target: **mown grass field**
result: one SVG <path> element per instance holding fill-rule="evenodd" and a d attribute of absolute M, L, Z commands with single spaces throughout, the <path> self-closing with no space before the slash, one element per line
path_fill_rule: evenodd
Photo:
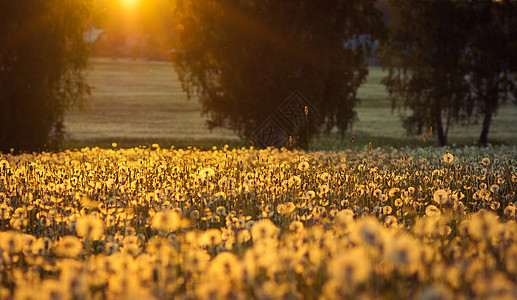
<path fill-rule="evenodd" d="M 250 146 L 247 142 L 240 141 L 231 131 L 220 129 L 209 132 L 205 125 L 205 119 L 201 114 L 201 108 L 196 99 L 187 100 L 171 64 L 137 61 L 102 59 L 94 59 L 88 77 L 89 83 L 95 87 L 85 110 L 67 112 L 65 124 L 69 133 L 67 141 L 63 144 L 63 148 L 69 148 L 98 145 L 106 147 L 115 142 L 128 147 L 158 143 L 163 146 L 175 145 L 179 147 L 194 146 L 209 148 L 213 145 Z M 365 145 L 372 141 L 374 147 L 386 145 L 399 146 L 420 146 L 437 144 L 436 135 L 424 145 L 421 136 L 407 136 L 401 124 L 398 112 L 392 112 L 391 105 L 384 87 L 380 82 L 385 73 L 379 67 L 370 69 L 368 80 L 359 90 L 358 94 L 362 100 L 357 109 L 359 119 L 354 125 L 351 131 L 343 138 L 335 134 L 323 135 L 312 140 L 311 149 L 336 150 Z M 517 144 L 517 108 L 509 103 L 500 109 L 499 113 L 494 119 L 489 136 L 491 142 L 495 144 Z M 480 131 L 480 125 L 472 125 L 468 127 L 457 126 L 452 128 L 449 136 L 450 144 L 471 145 L 477 142 Z M 355 136 L 355 144 L 350 142 L 352 136 Z"/>

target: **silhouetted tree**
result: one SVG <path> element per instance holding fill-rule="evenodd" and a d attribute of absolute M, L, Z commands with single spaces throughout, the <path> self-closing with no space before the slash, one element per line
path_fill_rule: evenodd
<path fill-rule="evenodd" d="M 404 125 L 408 131 L 421 133 L 427 125 L 435 128 L 441 145 L 446 145 L 448 128 L 454 123 L 463 121 L 470 122 L 482 119 L 482 130 L 479 140 L 480 146 L 486 146 L 491 120 L 501 103 L 509 99 L 516 90 L 517 17 L 517 2 L 510 0 L 495 1 L 491 0 L 464 1 L 444 0 L 421 1 L 411 0 L 405 1 L 393 0 L 390 3 L 393 16 L 389 37 L 382 42 L 381 51 L 385 59 L 384 64 L 389 70 L 389 76 L 383 80 L 392 98 L 393 108 L 402 107 L 411 109 L 411 115 L 403 117 Z"/>
<path fill-rule="evenodd" d="M 65 110 L 69 107 L 80 103 L 81 96 L 90 91 L 82 72 L 87 66 L 88 51 L 83 38 L 89 16 L 90 2 L 85 0 L 19 0 L 15 1 L 2 1 L 0 8 L 0 151 L 8 152 L 12 147 L 17 151 L 39 150 L 46 145 L 57 142 L 63 135 L 63 118 Z"/>
<path fill-rule="evenodd" d="M 476 109 L 482 118 L 482 129 L 479 139 L 480 146 L 486 146 L 488 142 L 488 134 L 493 115 L 497 112 L 500 104 L 506 102 L 517 89 L 517 67 L 515 62 L 517 55 L 517 2 L 508 0 L 500 1 L 479 0 L 466 2 L 464 6 L 470 17 L 471 30 L 466 60 L 470 66 L 468 80 L 471 87 L 472 97 L 476 104 Z"/>
<path fill-rule="evenodd" d="M 177 27 L 182 47 L 172 58 L 188 96 L 198 96 L 204 112 L 209 117 L 208 128 L 223 127 L 232 129 L 244 139 L 249 139 L 279 108 L 284 100 L 296 89 L 310 104 L 310 108 L 317 113 L 309 112 L 307 123 L 294 129 L 293 139 L 302 148 L 308 148 L 308 136 L 319 132 L 322 128 L 329 130 L 336 127 L 341 132 L 345 132 L 356 118 L 354 108 L 357 101 L 356 90 L 367 76 L 367 60 L 371 51 L 372 38 L 382 26 L 381 14 L 375 6 L 376 0 L 348 1 L 341 0 L 333 1 L 291 0 L 276 1 L 240 0 L 178 0 L 177 7 L 180 23 Z"/>
<path fill-rule="evenodd" d="M 381 42 L 380 52 L 384 59 L 383 64 L 389 70 L 389 74 L 383 81 L 387 88 L 392 100 L 392 109 L 399 108 L 410 109 L 410 115 L 402 114 L 403 123 L 408 133 L 421 133 L 426 128 L 433 127 L 441 145 L 446 145 L 448 130 L 453 123 L 469 119 L 473 112 L 473 103 L 469 99 L 469 86 L 466 78 L 468 70 L 464 60 L 469 34 L 467 29 L 468 25 L 466 12 L 457 5 L 456 1 L 446 0 L 423 1 L 417 0 L 390 0 L 392 16 L 388 37 Z"/>

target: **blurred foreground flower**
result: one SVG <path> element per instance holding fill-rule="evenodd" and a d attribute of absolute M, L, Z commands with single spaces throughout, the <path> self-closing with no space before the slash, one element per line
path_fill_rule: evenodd
<path fill-rule="evenodd" d="M 76 257 L 80 254 L 83 249 L 83 245 L 81 241 L 78 237 L 74 236 L 65 236 L 61 238 L 60 238 L 54 251 L 56 255 L 64 257 Z"/>
<path fill-rule="evenodd" d="M 167 232 L 172 232 L 178 229 L 187 225 L 187 220 L 183 220 L 178 212 L 170 210 L 161 211 L 156 213 L 153 217 L 151 225 L 153 229 L 161 230 Z"/>
<path fill-rule="evenodd" d="M 98 240 L 103 236 L 104 232 L 104 222 L 93 215 L 89 215 L 77 220 L 76 227 L 77 234 L 82 237 L 88 240 Z"/>

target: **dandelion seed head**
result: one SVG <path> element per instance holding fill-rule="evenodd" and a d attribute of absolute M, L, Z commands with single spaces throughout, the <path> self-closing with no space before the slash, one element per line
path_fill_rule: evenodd
<path fill-rule="evenodd" d="M 443 158 L 444 162 L 445 162 L 449 164 L 453 162 L 454 158 L 454 156 L 450 153 L 446 153 Z"/>
<path fill-rule="evenodd" d="M 54 251 L 58 256 L 67 257 L 72 257 L 70 258 L 76 257 L 82 252 L 83 248 L 83 244 L 80 239 L 75 236 L 65 236 L 61 238 L 60 239 Z"/>
<path fill-rule="evenodd" d="M 437 204 L 444 205 L 448 203 L 449 201 L 449 194 L 444 189 L 440 189 L 436 191 L 435 191 L 433 195 L 433 199 Z"/>
<path fill-rule="evenodd" d="M 309 163 L 306 161 L 301 161 L 298 165 L 298 169 L 303 172 L 308 170 L 309 168 Z"/>
<path fill-rule="evenodd" d="M 100 219 L 93 215 L 89 215 L 84 217 L 77 220 L 76 225 L 76 230 L 78 235 L 86 239 L 93 240 L 98 240 L 103 236 L 104 232 L 104 223 Z"/>
<path fill-rule="evenodd" d="M 345 253 L 344 253 L 329 263 L 329 273 L 330 277 L 336 280 L 344 287 L 354 287 L 367 281 L 371 273 L 371 268 L 370 261 L 363 250 L 359 248 L 355 248 Z"/>
<path fill-rule="evenodd" d="M 176 211 L 167 210 L 163 211 L 159 211 L 152 217 L 151 227 L 155 229 L 160 230 L 167 232 L 172 232 L 178 229 L 182 226 L 182 222 L 181 217 Z"/>
<path fill-rule="evenodd" d="M 441 211 L 436 206 L 432 205 L 428 205 L 425 209 L 425 214 L 430 217 L 435 216 L 441 214 Z"/>

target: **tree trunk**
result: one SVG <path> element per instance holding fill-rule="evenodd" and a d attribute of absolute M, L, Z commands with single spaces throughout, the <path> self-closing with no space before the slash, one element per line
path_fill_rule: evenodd
<path fill-rule="evenodd" d="M 447 135 L 443 128 L 441 112 L 438 112 L 436 115 L 436 126 L 438 138 L 440 146 L 446 146 L 447 144 Z"/>
<path fill-rule="evenodd" d="M 488 136 L 489 128 L 491 123 L 492 115 L 492 110 L 488 108 L 485 112 L 483 121 L 482 130 L 479 140 L 479 146 L 484 147 L 486 147 L 488 142 Z"/>
<path fill-rule="evenodd" d="M 297 147 L 300 149 L 307 151 L 308 151 L 309 147 L 309 136 L 307 136 L 307 132 L 305 124 L 300 131 L 299 129 L 298 131 L 298 135 L 295 137 L 293 137 L 293 139 L 296 138 Z"/>

